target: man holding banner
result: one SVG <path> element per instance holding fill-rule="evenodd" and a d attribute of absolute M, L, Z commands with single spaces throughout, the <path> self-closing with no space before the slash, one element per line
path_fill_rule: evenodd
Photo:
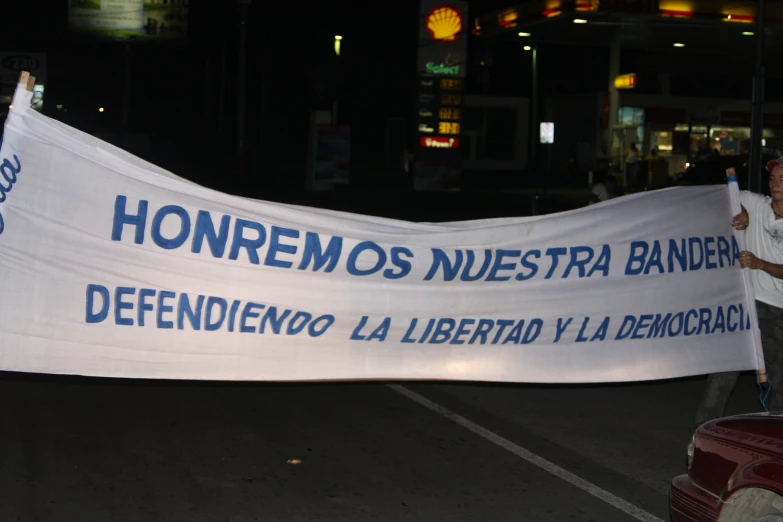
<path fill-rule="evenodd" d="M 751 278 L 755 293 L 764 357 L 769 376 L 770 396 L 769 411 L 783 410 L 783 357 L 780 352 L 783 348 L 783 157 L 768 162 L 770 197 L 745 191 L 741 192 L 742 213 L 734 218 L 732 225 L 738 230 L 747 230 L 746 236 L 747 250 L 740 254 L 741 266 L 752 270 Z M 696 419 L 697 426 L 723 415 L 726 404 L 739 376 L 739 371 L 710 374 L 702 401 L 697 410 Z"/>

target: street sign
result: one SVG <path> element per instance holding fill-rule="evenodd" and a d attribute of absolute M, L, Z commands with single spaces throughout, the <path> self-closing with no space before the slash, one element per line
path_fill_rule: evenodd
<path fill-rule="evenodd" d="M 45 83 L 46 69 L 46 55 L 42 53 L 14 52 L 0 52 L 0 82 L 12 84 L 15 87 L 18 82 L 21 71 L 28 71 L 31 75 L 36 77 L 37 83 L 41 84 Z"/>
<path fill-rule="evenodd" d="M 31 106 L 37 110 L 42 110 L 44 93 L 46 81 L 46 53 L 34 53 L 19 51 L 15 52 L 0 52 L 0 114 L 4 114 L 10 105 L 22 71 L 28 71 L 36 80 L 33 88 L 34 94 Z"/>
<path fill-rule="evenodd" d="M 555 124 L 552 122 L 542 122 L 540 125 L 540 143 L 545 144 L 553 144 L 554 140 Z"/>

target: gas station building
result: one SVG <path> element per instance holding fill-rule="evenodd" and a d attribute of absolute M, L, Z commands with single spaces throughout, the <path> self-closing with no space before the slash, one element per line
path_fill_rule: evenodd
<path fill-rule="evenodd" d="M 672 73 L 700 74 L 707 70 L 746 77 L 749 87 L 753 79 L 753 65 L 758 49 L 762 47 L 765 63 L 780 62 L 783 55 L 783 2 L 770 2 L 763 13 L 765 32 L 761 41 L 756 33 L 760 2 L 735 0 L 531 0 L 499 11 L 478 16 L 472 20 L 471 32 L 479 38 L 515 41 L 533 54 L 531 80 L 536 83 L 536 54 L 538 47 L 549 45 L 605 48 L 610 57 L 605 90 L 562 96 L 545 96 L 533 87 L 528 132 L 531 163 L 547 170 L 562 170 L 571 159 L 587 169 L 613 168 L 622 171 L 626 149 L 634 142 L 644 157 L 656 148 L 670 175 L 683 170 L 686 163 L 705 151 L 729 155 L 749 153 L 751 125 L 751 100 L 681 96 L 671 96 Z M 783 153 L 783 103 L 765 103 L 764 107 L 763 144 L 766 153 Z M 645 51 L 634 70 L 621 70 L 621 55 L 626 50 Z M 542 145 L 539 133 L 541 121 L 554 123 L 555 142 Z M 647 82 L 646 89 L 637 89 L 641 77 Z"/>

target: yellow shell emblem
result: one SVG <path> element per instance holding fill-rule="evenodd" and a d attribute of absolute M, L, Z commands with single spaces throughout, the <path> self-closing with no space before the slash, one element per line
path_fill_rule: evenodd
<path fill-rule="evenodd" d="M 426 21 L 426 28 L 433 39 L 446 42 L 454 42 L 463 28 L 463 19 L 461 13 L 456 9 L 448 5 L 441 5 L 432 9 L 428 15 Z"/>

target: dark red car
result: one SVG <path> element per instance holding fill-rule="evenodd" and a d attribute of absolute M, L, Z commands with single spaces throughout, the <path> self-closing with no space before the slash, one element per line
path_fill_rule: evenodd
<path fill-rule="evenodd" d="M 783 412 L 740 415 L 718 419 L 707 423 L 698 428 L 688 449 L 687 458 L 688 474 L 676 477 L 672 482 L 670 492 L 671 517 L 673 522 L 783 522 Z"/>

